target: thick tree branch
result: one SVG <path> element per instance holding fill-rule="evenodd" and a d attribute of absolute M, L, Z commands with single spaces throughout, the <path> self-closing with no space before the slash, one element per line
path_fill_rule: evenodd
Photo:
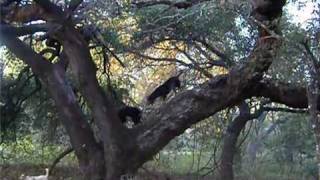
<path fill-rule="evenodd" d="M 82 95 L 87 102 L 92 111 L 92 115 L 95 123 L 97 123 L 99 140 L 103 143 L 104 153 L 105 155 L 104 162 L 108 167 L 112 166 L 115 169 L 109 169 L 107 175 L 112 177 L 106 177 L 106 179 L 113 179 L 120 176 L 122 174 L 117 174 L 125 171 L 123 166 L 118 166 L 120 162 L 125 162 L 131 155 L 125 152 L 126 148 L 133 146 L 130 136 L 131 136 L 121 122 L 118 116 L 115 103 L 109 94 L 106 94 L 100 86 L 97 80 L 96 73 L 96 67 L 91 57 L 87 43 L 82 35 L 70 24 L 65 26 L 63 33 L 58 33 L 57 36 L 63 45 L 65 54 L 71 68 L 72 73 L 79 85 L 79 89 Z M 117 173 L 112 171 L 112 170 L 117 171 Z"/>
<path fill-rule="evenodd" d="M 93 133 L 82 112 L 78 104 L 72 89 L 66 79 L 64 69 L 59 65 L 54 65 L 49 62 L 44 60 L 40 55 L 36 54 L 33 50 L 20 40 L 11 34 L 5 34 L 0 30 L 0 38 L 5 46 L 19 58 L 31 67 L 34 73 L 39 77 L 41 81 L 47 89 L 54 100 L 62 121 L 70 137 L 73 148 L 74 148 L 84 172 L 96 173 L 100 174 L 104 172 L 103 165 L 97 163 L 103 158 L 102 152 L 93 135 Z"/>
<path fill-rule="evenodd" d="M 59 34 L 62 43 L 64 48 L 65 55 L 68 60 L 71 67 L 74 75 L 79 83 L 81 92 L 88 102 L 90 106 L 94 109 L 93 113 L 96 121 L 100 121 L 105 129 L 104 130 L 108 132 L 109 127 L 108 123 L 104 123 L 107 121 L 112 122 L 111 124 L 117 124 L 120 130 L 122 126 L 115 113 L 114 105 L 110 97 L 104 93 L 97 80 L 96 75 L 96 67 L 91 58 L 88 46 L 84 39 L 79 32 L 74 29 L 73 27 L 69 26 L 64 33 Z M 108 114 L 108 116 L 105 115 Z"/>
<path fill-rule="evenodd" d="M 63 17 L 63 13 L 60 7 L 59 7 L 53 3 L 48 0 L 33 0 L 38 4 L 47 12 L 51 14 L 53 14 L 58 17 L 61 16 L 59 17 Z"/>
<path fill-rule="evenodd" d="M 52 27 L 47 24 L 31 24 L 33 25 L 28 25 L 20 27 L 14 27 L 10 25 L 1 25 L 0 27 L 0 31 L 2 31 L 4 33 L 9 34 L 9 33 L 15 36 L 22 36 L 30 34 L 33 34 L 37 32 L 45 32 L 47 31 Z"/>
<path fill-rule="evenodd" d="M 36 4 L 29 4 L 21 6 L 17 7 L 14 7 L 14 9 L 6 10 L 8 11 L 3 18 L 8 20 L 11 21 L 24 23 L 33 21 L 40 20 L 49 19 L 50 15 L 44 11 L 41 7 Z"/>
<path fill-rule="evenodd" d="M 293 85 L 293 84 L 282 83 L 280 82 L 276 82 L 269 80 L 266 80 L 259 82 L 255 85 L 252 96 L 263 97 L 268 98 L 273 102 L 281 103 L 293 108 L 306 108 L 308 107 L 308 103 L 306 91 L 306 88 Z"/>
<path fill-rule="evenodd" d="M 211 0 L 190 0 L 175 2 L 173 2 L 169 0 L 150 0 L 152 1 L 147 1 L 135 2 L 131 3 L 134 5 L 138 8 L 142 8 L 151 6 L 160 5 L 166 5 L 174 7 L 178 9 L 186 9 L 191 7 L 195 5 L 204 2 L 209 1 Z"/>
<path fill-rule="evenodd" d="M 38 75 L 47 71 L 51 67 L 50 63 L 46 61 L 23 42 L 17 38 L 14 34 L 6 32 L 4 29 L 0 28 L 0 38 L 3 44 L 12 52 L 19 58 L 21 59 L 32 68 L 34 73 Z M 9 24 L 7 27 L 10 28 Z"/>
<path fill-rule="evenodd" d="M 3 18 L 9 21 L 19 22 L 21 23 L 25 23 L 38 20 L 43 20 L 52 22 L 61 23 L 66 20 L 68 18 L 67 14 L 62 11 L 60 7 L 57 6 L 53 3 L 47 0 L 35 0 L 33 1 L 37 3 L 28 4 L 24 4 L 20 6 L 14 7 L 10 9 L 6 9 L 6 13 L 5 13 Z"/>

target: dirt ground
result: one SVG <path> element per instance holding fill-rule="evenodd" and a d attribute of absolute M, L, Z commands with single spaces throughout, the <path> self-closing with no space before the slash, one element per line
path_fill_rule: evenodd
<path fill-rule="evenodd" d="M 30 176 L 34 176 L 46 174 L 44 169 L 48 167 L 48 165 L 34 165 L 20 164 L 18 165 L 0 165 L 0 180 L 19 180 L 22 174 Z M 198 177 L 190 175 L 185 176 L 171 175 L 165 173 L 157 172 L 153 172 L 142 170 L 136 175 L 134 180 L 197 180 L 211 180 L 215 178 L 211 177 Z M 77 167 L 65 166 L 58 166 L 53 173 L 49 178 L 49 180 L 81 180 L 81 175 Z"/>

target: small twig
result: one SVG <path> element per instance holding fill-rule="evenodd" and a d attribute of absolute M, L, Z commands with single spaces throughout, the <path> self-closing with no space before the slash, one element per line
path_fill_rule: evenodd
<path fill-rule="evenodd" d="M 282 37 L 274 32 L 275 31 L 271 30 L 264 24 L 258 20 L 252 17 L 249 18 L 259 26 L 269 33 L 271 35 L 269 36 L 277 39 L 282 39 Z"/>
<path fill-rule="evenodd" d="M 312 64 L 311 64 L 313 67 L 317 75 L 319 75 L 320 73 L 317 67 L 318 63 L 317 63 L 318 61 L 314 54 L 312 52 L 308 44 L 308 40 L 306 37 L 305 41 L 299 43 L 304 47 L 306 54 L 306 56 L 309 56 Z"/>
<path fill-rule="evenodd" d="M 275 112 L 273 111 L 277 112 L 281 112 L 296 113 L 308 113 L 308 111 L 303 109 L 292 109 L 288 108 L 276 107 L 263 107 L 264 111 L 268 111 L 268 112 L 272 111 Z"/>
<path fill-rule="evenodd" d="M 197 70 L 208 78 L 212 78 L 213 77 L 212 74 L 211 74 L 205 69 L 200 66 L 196 61 L 196 60 L 191 57 L 185 50 L 181 50 L 179 47 L 175 46 L 178 51 L 182 53 L 192 62 L 195 69 L 197 69 Z"/>
<path fill-rule="evenodd" d="M 49 169 L 50 174 L 52 174 L 53 171 L 55 167 L 60 161 L 63 157 L 64 159 L 64 157 L 72 152 L 73 152 L 74 149 L 71 147 L 68 148 L 59 155 L 53 162 Z"/>
<path fill-rule="evenodd" d="M 119 63 L 122 67 L 127 67 L 125 65 L 115 53 L 108 48 L 109 47 L 104 46 L 105 50 L 107 50 Z"/>
<path fill-rule="evenodd" d="M 125 65 L 116 54 L 112 51 L 110 50 L 112 49 L 108 48 L 108 44 L 105 41 L 101 33 L 97 30 L 96 29 L 93 33 L 93 36 L 92 36 L 98 43 L 99 44 L 103 46 L 103 49 L 110 53 L 119 63 L 122 67 L 126 67 Z"/>

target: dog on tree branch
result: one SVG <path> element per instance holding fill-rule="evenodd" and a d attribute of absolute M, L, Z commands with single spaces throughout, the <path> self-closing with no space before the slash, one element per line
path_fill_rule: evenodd
<path fill-rule="evenodd" d="M 128 121 L 131 120 L 135 126 L 136 125 L 140 123 L 141 123 L 142 110 L 141 110 L 137 107 L 130 106 L 126 105 L 123 101 L 123 97 L 118 93 L 120 90 L 121 89 L 115 89 L 112 84 L 110 78 L 108 81 L 107 90 L 111 97 L 116 103 L 115 102 L 117 109 L 117 114 L 122 123 L 124 124 Z"/>
<path fill-rule="evenodd" d="M 118 115 L 120 119 L 123 124 L 127 122 L 128 118 L 131 118 L 131 121 L 135 124 L 133 125 L 137 125 L 137 124 L 141 123 L 141 117 L 142 113 L 140 109 L 136 107 L 128 106 L 123 106 L 125 107 L 120 108 L 118 112 Z"/>
<path fill-rule="evenodd" d="M 283 7 L 286 3 L 286 0 L 251 0 L 251 2 L 253 9 L 253 14 L 257 19 L 261 21 L 268 20 L 272 20 L 280 16 L 281 16 Z"/>
<path fill-rule="evenodd" d="M 181 83 L 179 79 L 179 76 L 183 73 L 181 72 L 176 76 L 174 76 L 170 78 L 161 85 L 154 90 L 147 98 L 148 104 L 153 104 L 155 100 L 159 97 L 162 97 L 163 101 L 166 97 L 172 90 L 175 91 L 176 89 L 181 87 Z"/>
<path fill-rule="evenodd" d="M 286 0 L 251 0 L 251 2 L 253 9 L 252 14 L 255 19 L 259 21 L 261 21 L 261 23 L 272 22 L 271 26 L 269 23 L 269 29 L 276 32 L 276 33 L 280 33 L 280 32 L 277 28 L 278 21 L 271 22 L 275 20 L 281 16 L 283 7 L 286 3 Z M 260 27 L 259 33 L 260 31 L 260 37 L 268 37 L 270 36 L 269 32 L 265 29 Z"/>
<path fill-rule="evenodd" d="M 47 38 L 46 42 L 45 43 L 46 45 L 54 50 L 54 52 L 53 56 L 59 56 L 61 49 L 61 45 L 59 41 L 53 38 Z"/>

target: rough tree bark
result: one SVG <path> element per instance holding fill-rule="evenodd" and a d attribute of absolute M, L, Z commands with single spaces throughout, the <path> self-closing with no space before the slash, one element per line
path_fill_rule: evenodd
<path fill-rule="evenodd" d="M 83 114 L 74 94 L 73 91 L 66 81 L 65 72 L 63 68 L 60 64 L 51 64 L 33 51 L 33 50 L 12 34 L 8 33 L 4 35 L 1 32 L 1 39 L 8 49 L 30 66 L 35 74 L 39 77 L 42 83 L 47 89 L 54 100 L 59 112 L 60 118 L 70 137 L 71 142 L 79 161 L 81 169 L 88 178 L 103 174 L 104 170 L 101 168 L 103 164 L 101 161 L 103 154 L 99 144 L 96 143 L 93 133 Z"/>
<path fill-rule="evenodd" d="M 4 45 L 15 55 L 29 65 L 34 73 L 38 76 L 56 104 L 63 124 L 69 136 L 79 162 L 81 171 L 84 175 L 84 178 L 93 180 L 98 179 L 112 180 L 119 179 L 122 175 L 135 172 L 144 163 L 150 159 L 171 140 L 183 132 L 192 125 L 212 115 L 221 110 L 235 105 L 247 98 L 255 96 L 265 96 L 277 102 L 298 107 L 307 107 L 306 89 L 296 88 L 290 90 L 291 86 L 275 84 L 271 82 L 261 81 L 263 74 L 270 66 L 281 44 L 280 39 L 266 38 L 258 42 L 246 62 L 231 69 L 228 75 L 216 76 L 199 87 L 181 92 L 169 101 L 164 103 L 157 109 L 147 114 L 144 123 L 131 129 L 125 128 L 117 116 L 115 104 L 110 95 L 102 90 L 96 78 L 96 68 L 90 55 L 88 46 L 82 34 L 76 29 L 68 11 L 64 11 L 47 0 L 33 0 L 36 4 L 31 7 L 39 10 L 30 11 L 33 17 L 23 17 L 23 13 L 18 13 L 21 17 L 11 17 L 11 20 L 29 20 L 35 17 L 46 21 L 45 28 L 29 24 L 30 30 L 21 32 L 21 28 L 7 24 L 3 20 L 0 29 L 0 37 Z M 18 36 L 43 31 L 47 32 L 46 28 L 51 26 L 57 24 L 53 31 L 48 32 L 62 43 L 63 49 L 62 57 L 58 63 L 52 63 L 43 58 L 40 54 L 36 53 L 19 39 Z M 94 138 L 93 131 L 87 122 L 71 88 L 67 82 L 65 68 L 66 63 L 70 67 L 73 75 L 80 86 L 79 90 L 89 105 L 96 124 L 98 128 L 99 139 Z M 290 96 L 283 93 L 290 91 Z M 278 91 L 279 95 L 272 92 Z M 26 12 L 26 16 L 31 14 Z"/>

